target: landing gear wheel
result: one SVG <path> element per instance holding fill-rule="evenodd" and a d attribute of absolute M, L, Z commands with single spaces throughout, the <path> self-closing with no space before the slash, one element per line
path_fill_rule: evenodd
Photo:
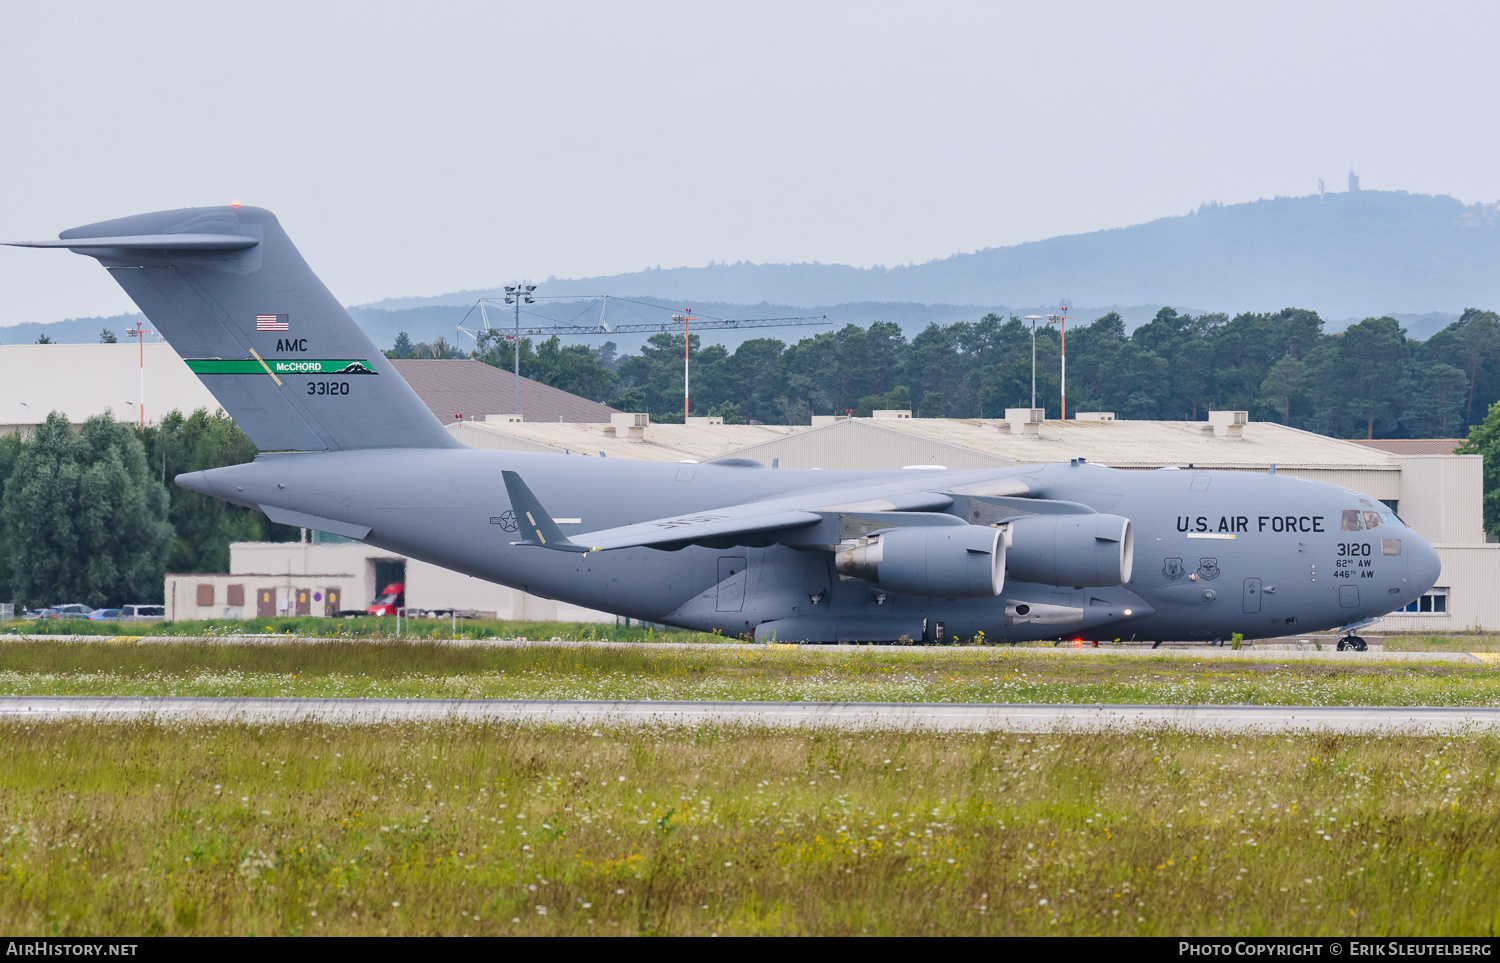
<path fill-rule="evenodd" d="M 1341 652 L 1345 650 L 1346 646 L 1346 640 L 1341 637 L 1336 644 L 1336 650 Z"/>
<path fill-rule="evenodd" d="M 1368 646 L 1363 638 L 1356 636 L 1351 636 L 1346 640 L 1350 648 L 1355 651 L 1362 652 L 1367 651 Z"/>

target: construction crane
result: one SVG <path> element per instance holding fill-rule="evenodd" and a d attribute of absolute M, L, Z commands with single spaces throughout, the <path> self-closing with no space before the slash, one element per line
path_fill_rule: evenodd
<path fill-rule="evenodd" d="M 689 414 L 689 353 L 691 324 L 697 324 L 700 330 L 732 330 L 832 324 L 825 315 L 775 318 L 727 319 L 694 315 L 690 307 L 685 314 L 672 314 L 669 320 L 661 322 L 633 322 L 610 324 L 605 318 L 611 296 L 528 296 L 534 285 L 528 289 L 527 303 L 539 300 L 602 301 L 599 317 L 594 323 L 586 325 L 576 323 L 582 312 L 571 322 L 557 322 L 520 327 L 520 302 L 510 297 L 503 299 L 479 298 L 459 323 L 457 330 L 481 344 L 488 335 L 499 333 L 490 325 L 486 306 L 493 304 L 515 304 L 514 333 L 503 334 L 504 340 L 516 342 L 517 372 L 519 364 L 519 340 L 523 335 L 544 336 L 591 336 L 672 332 L 680 325 L 684 331 L 684 425 Z M 483 330 L 471 330 L 463 325 L 478 310 Z M 665 311 L 673 309 L 617 296 L 616 300 Z"/>
<path fill-rule="evenodd" d="M 731 330 L 832 324 L 825 315 L 793 317 L 736 319 L 726 319 L 695 315 L 688 309 L 687 315 L 674 314 L 670 320 L 661 322 L 644 322 L 608 323 L 605 319 L 609 300 L 624 301 L 667 312 L 674 309 L 649 303 L 604 295 L 588 297 L 563 296 L 548 298 L 536 296 L 537 300 L 602 301 L 599 320 L 587 325 L 574 322 L 559 322 L 549 318 L 550 324 L 521 326 L 517 322 L 513 336 L 524 335 L 593 336 L 621 334 L 672 332 L 689 319 L 702 330 Z M 458 330 L 477 341 L 481 335 L 494 330 L 487 315 L 487 305 L 499 305 L 503 299 L 480 298 L 459 323 Z M 463 325 L 477 310 L 481 317 L 481 330 L 473 331 Z"/>

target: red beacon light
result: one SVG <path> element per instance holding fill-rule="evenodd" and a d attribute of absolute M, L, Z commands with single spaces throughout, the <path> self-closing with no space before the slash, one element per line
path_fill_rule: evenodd
<path fill-rule="evenodd" d="M 241 202 L 237 200 L 231 202 L 231 207 L 237 207 L 241 206 Z"/>

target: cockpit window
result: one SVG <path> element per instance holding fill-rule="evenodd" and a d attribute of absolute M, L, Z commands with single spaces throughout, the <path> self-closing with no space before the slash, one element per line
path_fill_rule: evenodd
<path fill-rule="evenodd" d="M 1362 524 L 1361 511 L 1357 510 L 1344 510 L 1342 513 L 1342 524 L 1341 529 L 1346 532 L 1359 531 L 1363 528 Z"/>
<path fill-rule="evenodd" d="M 1381 512 L 1380 516 L 1384 524 L 1391 525 L 1395 525 L 1405 527 L 1404 524 L 1394 512 Z"/>
<path fill-rule="evenodd" d="M 1364 511 L 1365 528 L 1370 529 L 1374 529 L 1379 527 L 1382 523 L 1382 517 L 1381 513 L 1374 511 Z"/>

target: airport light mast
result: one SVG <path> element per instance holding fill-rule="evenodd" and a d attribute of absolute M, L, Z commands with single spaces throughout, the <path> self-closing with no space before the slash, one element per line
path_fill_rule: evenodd
<path fill-rule="evenodd" d="M 693 319 L 691 307 L 685 315 L 672 315 L 672 321 L 682 323 L 684 328 L 684 425 L 687 424 L 689 409 L 689 359 L 690 337 L 689 333 L 690 323 Z"/>
<path fill-rule="evenodd" d="M 1067 313 L 1071 305 L 1065 300 L 1060 307 L 1060 314 L 1047 314 L 1047 323 L 1050 325 L 1055 323 L 1060 325 L 1061 347 L 1061 419 L 1066 421 L 1066 350 L 1065 333 Z"/>
<path fill-rule="evenodd" d="M 1028 315 L 1024 319 L 1031 322 L 1032 332 L 1032 352 L 1031 407 L 1034 411 L 1036 405 L 1036 330 L 1037 322 L 1045 319 L 1040 315 Z"/>
<path fill-rule="evenodd" d="M 536 288 L 536 284 L 524 285 L 519 284 L 505 286 L 504 304 L 515 304 L 514 365 L 514 400 L 515 414 L 519 416 L 521 412 L 519 389 L 519 369 L 520 339 L 519 316 L 521 303 L 532 304 L 535 300 L 532 294 Z"/>

